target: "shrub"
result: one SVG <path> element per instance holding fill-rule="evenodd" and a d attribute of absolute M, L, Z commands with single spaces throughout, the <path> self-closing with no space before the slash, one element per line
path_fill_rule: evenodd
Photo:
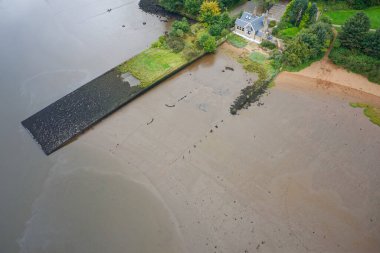
<path fill-rule="evenodd" d="M 271 50 L 276 48 L 276 45 L 273 43 L 267 40 L 265 40 L 261 42 L 260 46 L 266 48 L 271 49 Z"/>
<path fill-rule="evenodd" d="M 151 46 L 153 48 L 161 48 L 162 47 L 162 43 L 161 45 L 160 41 L 156 41 L 152 43 Z"/>
<path fill-rule="evenodd" d="M 188 33 L 190 30 L 190 25 L 186 18 L 184 18 L 180 21 L 177 21 L 179 20 L 173 22 L 172 26 L 172 30 L 176 30 L 180 29 L 181 30 L 185 33 Z"/>
<path fill-rule="evenodd" d="M 222 31 L 224 28 L 221 24 L 217 23 L 212 25 L 209 28 L 209 33 L 213 36 L 220 36 L 222 32 Z"/>
<path fill-rule="evenodd" d="M 271 28 L 276 26 L 276 21 L 274 20 L 270 20 L 269 25 L 270 29 Z"/>
<path fill-rule="evenodd" d="M 185 11 L 192 15 L 195 15 L 199 13 L 200 8 L 202 1 L 203 0 L 185 0 L 184 3 L 184 7 Z"/>
<path fill-rule="evenodd" d="M 366 54 L 370 56 L 376 57 L 376 58 L 380 59 L 380 29 L 379 29 L 375 32 L 371 32 L 367 33 L 365 37 L 362 42 L 362 51 Z"/>
<path fill-rule="evenodd" d="M 367 76 L 370 81 L 380 84 L 380 60 L 373 57 L 368 56 L 358 51 L 352 50 L 342 47 L 334 47 L 329 56 L 329 57 L 333 62 L 334 64 L 342 66 L 347 69 L 353 72 Z"/>
<path fill-rule="evenodd" d="M 342 46 L 351 49 L 361 49 L 361 44 L 362 40 L 366 35 L 370 28 L 370 21 L 367 15 L 363 12 L 359 12 L 347 20 L 345 24 L 342 27 L 342 31 L 339 35 L 339 38 L 341 42 Z"/>
<path fill-rule="evenodd" d="M 271 60 L 271 64 L 274 69 L 280 69 L 282 60 L 282 54 L 279 50 L 275 49 L 277 50 L 273 50 L 270 55 L 269 59 Z"/>
<path fill-rule="evenodd" d="M 168 36 L 166 40 L 167 45 L 173 50 L 173 52 L 177 53 L 182 51 L 185 45 L 185 44 L 182 38 L 175 36 Z"/>
<path fill-rule="evenodd" d="M 227 36 L 230 32 L 228 29 L 223 29 L 221 35 L 223 37 Z"/>
<path fill-rule="evenodd" d="M 203 37 L 200 42 L 200 44 L 205 51 L 209 53 L 217 51 L 216 50 L 216 42 L 215 37 L 211 36 L 207 35 L 209 36 L 203 36 Z"/>
<path fill-rule="evenodd" d="M 201 52 L 199 50 L 198 51 L 196 47 L 192 46 L 186 46 L 183 51 L 184 52 L 182 52 L 185 58 L 189 61 L 193 59 L 199 55 L 200 55 Z"/>

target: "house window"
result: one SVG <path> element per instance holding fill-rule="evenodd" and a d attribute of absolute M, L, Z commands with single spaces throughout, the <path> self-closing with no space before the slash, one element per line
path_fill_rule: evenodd
<path fill-rule="evenodd" d="M 244 31 L 244 28 L 242 28 L 242 31 Z"/>

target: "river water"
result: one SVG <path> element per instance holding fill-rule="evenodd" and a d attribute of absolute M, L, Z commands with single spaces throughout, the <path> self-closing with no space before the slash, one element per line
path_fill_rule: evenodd
<path fill-rule="evenodd" d="M 178 239 L 175 231 L 176 227 L 165 206 L 151 189 L 144 185 L 144 180 L 124 166 L 95 151 L 86 152 L 86 147 L 70 151 L 47 157 L 21 125 L 21 121 L 68 93 L 146 48 L 167 30 L 167 25 L 158 17 L 142 12 L 138 7 L 138 0 L 34 0 L 0 0 L 0 113 L 1 117 L 0 134 L 0 252 L 85 252 L 125 252 L 126 247 L 132 252 L 169 252 L 178 250 Z"/>

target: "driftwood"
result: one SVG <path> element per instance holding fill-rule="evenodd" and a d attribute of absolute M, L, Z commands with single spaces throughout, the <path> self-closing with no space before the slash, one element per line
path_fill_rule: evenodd
<path fill-rule="evenodd" d="M 152 118 L 150 122 L 147 123 L 147 125 L 150 125 L 154 120 L 154 118 Z"/>

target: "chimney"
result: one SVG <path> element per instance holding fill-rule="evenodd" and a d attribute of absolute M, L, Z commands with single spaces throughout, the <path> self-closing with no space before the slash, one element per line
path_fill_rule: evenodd
<path fill-rule="evenodd" d="M 252 13 L 255 18 L 257 15 L 257 11 L 256 6 L 253 8 L 253 12 Z"/>
<path fill-rule="evenodd" d="M 263 13 L 264 17 L 264 19 L 263 23 L 264 27 L 264 31 L 267 32 L 268 30 L 268 11 L 266 11 L 264 15 Z"/>

